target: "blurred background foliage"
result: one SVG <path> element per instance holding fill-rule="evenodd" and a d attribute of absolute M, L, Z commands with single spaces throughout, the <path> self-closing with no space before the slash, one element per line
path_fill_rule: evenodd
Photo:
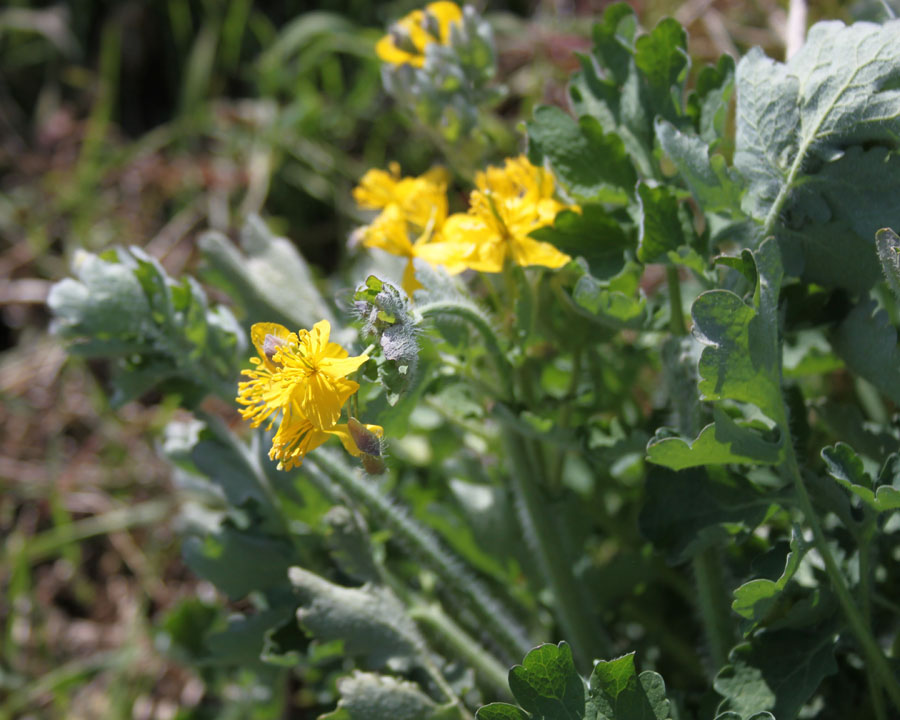
<path fill-rule="evenodd" d="M 187 597 L 211 598 L 215 591 L 183 569 L 171 521 L 175 503 L 166 467 L 151 443 L 176 412 L 150 397 L 113 412 L 102 390 L 108 374 L 102 363 L 64 362 L 64 350 L 48 335 L 44 303 L 50 283 L 65 276 L 76 249 L 98 251 L 113 245 L 140 245 L 176 276 L 199 268 L 195 240 L 208 227 L 234 235 L 248 213 L 260 212 L 273 228 L 290 237 L 322 276 L 341 289 L 360 279 L 347 271 L 357 253 L 345 241 L 360 219 L 349 192 L 364 170 L 397 160 L 408 174 L 424 171 L 439 155 L 426 134 L 394 107 L 383 92 L 373 46 L 389 22 L 421 4 L 416 2 L 361 0 L 76 0 L 54 4 L 11 0 L 0 9 L 0 538 L 0 718 L 173 718 L 214 703 L 222 692 L 163 653 L 154 630 L 161 622 L 192 622 L 169 612 Z M 565 79 L 577 63 L 573 52 L 589 48 L 591 22 L 608 3 L 603 0 L 512 0 L 486 3 L 499 48 L 499 79 L 510 91 L 496 111 L 494 160 L 521 149 L 516 127 L 538 102 L 563 104 Z M 786 4 L 773 0 L 644 0 L 633 3 L 646 27 L 671 14 L 688 27 L 695 64 L 761 44 L 774 57 L 782 56 Z M 812 6 L 809 19 L 862 16 L 877 4 L 827 1 Z M 222 405 L 214 411 L 232 419 L 234 411 Z"/>

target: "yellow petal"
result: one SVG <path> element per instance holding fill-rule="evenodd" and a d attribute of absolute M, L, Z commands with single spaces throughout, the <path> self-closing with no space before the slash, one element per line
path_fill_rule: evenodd
<path fill-rule="evenodd" d="M 297 343 L 296 336 L 285 327 L 276 323 L 255 323 L 251 328 L 251 340 L 265 366 L 270 370 L 274 369 L 274 365 L 267 356 L 265 350 L 265 339 L 267 335 L 272 335 L 288 343 Z"/>
<path fill-rule="evenodd" d="M 440 28 L 440 42 L 445 45 L 449 44 L 450 34 L 450 25 L 455 22 L 460 22 L 462 19 L 462 12 L 459 6 L 452 2 L 442 0 L 440 1 L 431 3 L 426 6 L 425 11 L 437 18 Z"/>
<path fill-rule="evenodd" d="M 511 244 L 511 251 L 513 260 L 517 265 L 528 266 L 538 265 L 556 269 L 571 261 L 571 257 L 560 251 L 551 244 L 544 242 L 540 242 L 531 238 L 522 236 L 516 238 Z"/>
<path fill-rule="evenodd" d="M 405 267 L 401 284 L 403 289 L 409 298 L 413 298 L 413 293 L 417 290 L 423 288 L 423 286 L 416 277 L 415 270 L 412 257 L 411 256 Z"/>
<path fill-rule="evenodd" d="M 393 38 L 389 34 L 382 37 L 376 44 L 375 49 L 377 57 L 384 62 L 396 65 L 410 64 L 415 67 L 422 67 L 424 64 L 424 55 L 418 54 L 412 54 L 396 47 Z"/>
<path fill-rule="evenodd" d="M 398 204 L 391 204 L 368 226 L 363 237 L 363 243 L 365 247 L 382 249 L 392 254 L 402 256 L 409 256 L 413 249 L 408 236 L 405 216 Z"/>
<path fill-rule="evenodd" d="M 338 379 L 343 378 L 352 373 L 357 371 L 361 365 L 369 359 L 367 355 L 359 355 L 361 356 L 337 358 L 324 358 L 320 359 L 318 364 L 320 371 L 328 374 L 331 378 Z"/>

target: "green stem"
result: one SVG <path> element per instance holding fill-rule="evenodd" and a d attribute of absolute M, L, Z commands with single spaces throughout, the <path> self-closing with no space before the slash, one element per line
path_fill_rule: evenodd
<path fill-rule="evenodd" d="M 505 354 L 502 349 L 498 338 L 487 317 L 475 306 L 467 302 L 454 300 L 444 300 L 427 303 L 417 308 L 423 318 L 435 317 L 442 315 L 456 316 L 469 322 L 481 335 L 494 362 L 506 398 L 510 399 L 514 396 L 512 382 L 512 368 Z"/>
<path fill-rule="evenodd" d="M 486 630 L 511 658 L 518 660 L 534 645 L 514 618 L 480 581 L 471 574 L 456 556 L 444 548 L 431 530 L 417 522 L 380 492 L 373 482 L 352 471 L 325 449 L 321 449 L 305 460 L 304 469 L 316 481 L 318 472 L 335 482 L 353 501 L 373 515 L 384 526 L 391 530 L 411 550 L 424 559 L 449 589 L 465 598 Z"/>
<path fill-rule="evenodd" d="M 727 663 L 728 655 L 734 643 L 734 636 L 731 618 L 731 607 L 726 587 L 722 565 L 717 549 L 710 546 L 691 558 L 697 594 L 696 600 L 708 647 L 713 672 L 716 672 Z"/>
<path fill-rule="evenodd" d="M 670 330 L 674 336 L 682 336 L 687 334 L 687 328 L 683 312 L 680 279 L 677 266 L 670 265 L 666 268 L 670 309 Z"/>
<path fill-rule="evenodd" d="M 489 684 L 493 690 L 507 699 L 511 698 L 507 677 L 508 673 L 507 669 L 481 647 L 479 643 L 459 625 L 437 604 L 419 604 L 409 607 L 409 614 L 411 618 L 424 625 L 444 643 L 456 656 L 461 658 L 480 675 L 485 682 Z"/>
<path fill-rule="evenodd" d="M 871 633 L 872 623 L 872 544 L 876 529 L 874 514 L 869 511 L 871 515 L 858 537 L 859 553 L 859 575 L 858 600 L 866 627 Z M 876 720 L 886 720 L 887 716 L 881 682 L 872 673 L 867 673 L 867 682 Z"/>
<path fill-rule="evenodd" d="M 827 541 L 807 490 L 803 482 L 794 450 L 790 442 L 786 442 L 786 460 L 783 467 L 793 483 L 800 508 L 812 530 L 815 545 L 823 560 L 833 588 L 843 611 L 865 657 L 870 673 L 875 676 L 887 692 L 896 708 L 900 711 L 900 685 L 880 647 L 877 643 L 854 601 L 828 545 Z M 778 424 L 786 427 L 786 422 Z"/>
<path fill-rule="evenodd" d="M 525 442 L 509 428 L 504 428 L 508 456 L 511 463 L 511 485 L 525 538 L 536 557 L 540 570 L 553 595 L 557 616 L 566 640 L 571 644 L 574 654 L 583 667 L 588 668 L 595 656 L 612 657 L 612 644 L 604 629 L 595 620 L 580 586 L 574 575 L 570 558 L 566 557 L 539 481 L 535 474 L 539 471 Z"/>
<path fill-rule="evenodd" d="M 427 652 L 422 652 L 419 658 L 428 674 L 448 700 L 452 702 L 456 707 L 462 720 L 474 720 L 474 717 L 460 698 L 446 680 L 440 670 L 433 661 Z"/>
<path fill-rule="evenodd" d="M 735 640 L 732 619 L 730 599 L 731 594 L 726 584 L 721 560 L 716 548 L 710 547 L 703 550 L 692 558 L 696 602 L 709 653 L 709 659 L 714 673 L 727 663 L 728 655 Z M 667 266 L 668 289 L 670 308 L 670 330 L 675 337 L 682 337 L 688 334 L 683 310 L 680 280 L 677 266 Z M 694 416 L 680 407 L 679 418 L 679 430 L 693 438 L 699 430 Z"/>

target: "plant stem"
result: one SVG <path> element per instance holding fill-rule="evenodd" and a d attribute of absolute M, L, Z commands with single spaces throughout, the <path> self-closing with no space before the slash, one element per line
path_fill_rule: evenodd
<path fill-rule="evenodd" d="M 460 698 L 446 680 L 427 652 L 422 652 L 419 658 L 428 674 L 448 700 L 452 702 L 456 707 L 462 720 L 474 720 L 474 717 Z"/>
<path fill-rule="evenodd" d="M 789 441 L 786 445 L 786 459 L 783 467 L 794 485 L 799 506 L 812 530 L 816 548 L 823 559 L 827 573 L 842 609 L 865 657 L 870 673 L 874 675 L 887 692 L 896 708 L 900 711 L 900 685 L 880 647 L 877 643 L 854 601 L 828 545 L 827 541 L 809 495 L 803 482 L 792 444 Z"/>
<path fill-rule="evenodd" d="M 674 336 L 682 336 L 687 334 L 687 328 L 684 317 L 682 303 L 680 280 L 678 267 L 674 265 L 670 265 L 666 268 L 670 309 L 670 330 Z"/>
<path fill-rule="evenodd" d="M 734 643 L 734 634 L 731 617 L 730 592 L 726 585 L 721 559 L 715 547 L 707 547 L 692 558 L 696 602 L 706 641 L 713 673 L 726 664 L 730 650 Z M 683 312 L 680 280 L 677 266 L 672 265 L 667 267 L 668 290 L 670 307 L 670 330 L 674 337 L 683 337 L 688 334 Z M 699 430 L 695 415 L 680 407 L 676 400 L 679 419 L 679 432 L 694 438 Z M 672 396 L 674 388 L 669 388 Z"/>
<path fill-rule="evenodd" d="M 441 315 L 454 315 L 467 321 L 480 333 L 495 364 L 498 376 L 503 388 L 504 397 L 510 400 L 513 396 L 512 369 L 508 360 L 500 345 L 499 340 L 487 317 L 476 307 L 470 303 L 462 301 L 445 300 L 428 303 L 417 308 L 424 319 Z"/>
<path fill-rule="evenodd" d="M 497 692 L 508 699 L 511 697 L 507 678 L 507 669 L 481 647 L 478 642 L 459 625 L 437 604 L 420 604 L 409 607 L 409 614 L 411 618 L 425 625 L 437 635 L 451 650 L 454 654 L 463 659 Z"/>
<path fill-rule="evenodd" d="M 866 628 L 871 632 L 872 624 L 872 543 L 877 531 L 876 523 L 873 511 L 868 511 L 869 517 L 858 537 L 859 584 L 858 589 L 858 600 Z M 872 673 L 867 673 L 867 681 L 876 720 L 886 720 L 887 717 L 881 682 Z"/>
<path fill-rule="evenodd" d="M 710 655 L 713 674 L 727 663 L 728 655 L 734 643 L 734 637 L 731 619 L 731 609 L 721 561 L 716 548 L 708 547 L 693 557 L 692 561 L 697 595 L 696 600 Z"/>
<path fill-rule="evenodd" d="M 607 634 L 596 621 L 574 576 L 571 560 L 565 555 L 539 482 L 535 474 L 539 471 L 525 442 L 509 428 L 504 428 L 507 452 L 511 465 L 511 485 L 524 535 L 537 559 L 539 567 L 553 595 L 558 619 L 566 640 L 571 644 L 574 653 L 583 667 L 589 667 L 594 656 L 612 657 L 612 644 Z"/>
<path fill-rule="evenodd" d="M 315 481 L 320 473 L 336 483 L 353 501 L 370 513 L 385 527 L 391 530 L 412 551 L 423 558 L 449 589 L 465 598 L 473 611 L 484 625 L 484 629 L 510 657 L 518 660 L 534 645 L 509 611 L 491 593 L 486 586 L 470 573 L 459 558 L 444 548 L 432 531 L 411 518 L 404 509 L 396 505 L 380 492 L 372 481 L 364 479 L 325 449 L 321 449 L 305 460 L 304 469 Z"/>

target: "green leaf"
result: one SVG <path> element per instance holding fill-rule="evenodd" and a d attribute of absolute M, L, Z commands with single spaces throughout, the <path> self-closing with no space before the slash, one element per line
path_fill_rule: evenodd
<path fill-rule="evenodd" d="M 239 249 L 224 235 L 215 231 L 204 234 L 198 242 L 209 265 L 205 274 L 242 306 L 251 322 L 262 321 L 276 322 L 286 325 L 289 329 L 310 328 L 318 321 L 326 319 L 336 326 L 334 315 L 318 290 L 311 270 L 296 248 L 288 239 L 275 237 L 259 217 L 250 215 L 242 231 Z"/>
<path fill-rule="evenodd" d="M 672 18 L 664 18 L 648 34 L 638 37 L 635 43 L 635 64 L 642 77 L 647 101 L 654 114 L 661 116 L 674 122 L 682 113 L 682 95 L 684 82 L 690 64 L 687 52 L 687 33 L 679 22 Z"/>
<path fill-rule="evenodd" d="M 189 277 L 177 282 L 168 276 L 160 264 L 138 248 L 110 251 L 102 257 L 82 252 L 76 254 L 73 266 L 77 279 L 67 278 L 52 287 L 47 303 L 54 315 L 54 330 L 70 343 L 70 351 L 84 356 L 110 358 L 113 362 L 113 405 L 120 405 L 158 386 L 161 392 L 181 395 L 184 404 L 189 406 L 199 402 L 210 391 L 224 396 L 234 393 L 234 379 L 245 344 L 244 336 L 230 312 L 222 306 L 210 308 L 204 290 Z"/>
<path fill-rule="evenodd" d="M 564 252 L 575 257 L 581 256 L 587 261 L 592 275 L 597 278 L 609 278 L 619 273 L 625 264 L 625 251 L 634 247 L 634 238 L 624 229 L 622 219 L 612 214 L 600 205 L 583 205 L 580 212 L 565 210 L 557 215 L 554 223 L 532 232 L 530 236 L 538 240 L 551 243 Z"/>
<path fill-rule="evenodd" d="M 814 694 L 823 679 L 837 671 L 834 655 L 835 639 L 831 632 L 804 632 L 793 630 L 762 632 L 750 642 L 739 645 L 732 650 L 729 656 L 730 664 L 721 670 L 714 682 L 714 688 L 725 698 L 719 710 L 732 710 L 745 718 L 761 711 L 771 711 L 780 720 L 795 720 L 800 709 Z"/>
<path fill-rule="evenodd" d="M 872 479 L 865 470 L 861 460 L 850 445 L 839 441 L 833 446 L 823 448 L 820 454 L 825 463 L 828 474 L 842 486 L 858 497 L 867 505 L 878 512 L 890 511 L 900 509 L 900 489 L 892 484 L 881 484 L 877 488 Z M 893 484 L 889 469 L 895 461 L 896 455 L 892 455 L 885 464 L 881 475 Z"/>
<path fill-rule="evenodd" d="M 689 444 L 680 438 L 671 437 L 651 440 L 647 448 L 647 459 L 652 462 L 677 471 L 690 467 L 733 463 L 776 464 L 780 461 L 783 448 L 781 443 L 767 440 L 749 424 L 738 424 L 725 413 L 717 408 L 714 412 L 715 422 L 706 426 L 695 440 Z"/>
<path fill-rule="evenodd" d="M 536 108 L 533 120 L 526 124 L 529 140 L 529 157 L 538 165 L 544 158 L 548 159 L 556 177 L 570 195 L 582 202 L 607 202 L 624 204 L 632 193 L 637 177 L 620 138 L 615 133 L 605 133 L 597 119 L 587 116 L 576 120 L 559 108 L 550 106 Z"/>
<path fill-rule="evenodd" d="M 896 42 L 900 21 L 894 20 L 881 25 L 860 22 L 848 27 L 839 22 L 819 22 L 810 29 L 805 45 L 784 65 L 770 60 L 757 47 L 740 61 L 737 71 L 738 108 L 735 166 L 750 184 L 743 205 L 745 210 L 762 222 L 762 232 L 799 234 L 808 240 L 797 249 L 808 264 L 819 260 L 818 229 L 830 223 L 850 232 L 853 240 L 842 247 L 832 242 L 828 252 L 833 256 L 825 276 L 839 280 L 870 269 L 875 254 L 871 239 L 875 229 L 886 224 L 900 212 L 896 198 L 896 157 L 890 151 L 900 150 L 900 50 Z M 829 234 L 837 238 L 837 228 Z"/>
<path fill-rule="evenodd" d="M 743 584 L 734 591 L 735 599 L 731 607 L 737 614 L 750 621 L 745 627 L 745 635 L 755 628 L 768 617 L 778 602 L 788 583 L 797 571 L 801 561 L 808 548 L 801 535 L 795 527 L 790 544 L 791 549 L 786 558 L 784 571 L 775 582 L 765 578 L 759 578 Z"/>
<path fill-rule="evenodd" d="M 491 703 L 491 704 L 483 706 L 476 711 L 476 720 L 529 720 L 529 715 L 517 707 L 506 703 Z"/>
<path fill-rule="evenodd" d="M 739 217 L 740 200 L 742 188 L 726 165 L 725 158 L 718 154 L 710 157 L 708 143 L 700 137 L 683 133 L 670 123 L 662 119 L 658 119 L 655 125 L 656 135 L 662 148 L 672 161 L 687 184 L 701 209 L 706 212 L 719 212 L 731 217 Z"/>
<path fill-rule="evenodd" d="M 780 353 L 777 308 L 782 272 L 779 248 L 773 240 L 766 240 L 753 255 L 757 268 L 758 281 L 752 307 L 733 293 L 723 290 L 713 290 L 701 294 L 692 306 L 696 338 L 708 346 L 703 351 L 699 362 L 700 388 L 703 399 L 712 401 L 730 399 L 753 404 L 769 417 L 777 422 L 783 418 L 780 382 Z"/>
<path fill-rule="evenodd" d="M 519 704 L 537 720 L 563 720 L 583 718 L 585 714 L 585 683 L 575 670 L 571 649 L 567 643 L 561 641 L 558 645 L 544 644 L 530 651 L 525 657 L 521 665 L 514 666 L 509 673 L 510 689 Z"/>
<path fill-rule="evenodd" d="M 289 572 L 289 580 L 300 596 L 301 604 L 296 614 L 300 625 L 319 641 L 343 640 L 345 654 L 363 657 L 367 665 L 375 669 L 386 667 L 399 672 L 405 672 L 419 663 L 419 657 L 424 647 L 423 641 L 414 623 L 407 614 L 401 602 L 386 588 L 368 583 L 358 588 L 349 588 L 336 585 L 302 568 L 292 567 Z"/>
<path fill-rule="evenodd" d="M 208 580 L 234 600 L 240 599 L 252 592 L 284 585 L 288 567 L 294 559 L 292 549 L 286 541 L 239 529 L 226 520 L 210 528 L 206 535 L 192 534 L 185 538 L 182 544 L 182 553 L 186 562 L 195 573 Z M 259 562 L 261 557 L 266 559 L 264 563 Z"/>
<path fill-rule="evenodd" d="M 654 187 L 641 180 L 637 187 L 639 214 L 639 244 L 636 257 L 643 263 L 659 262 L 664 259 L 669 251 L 674 251 L 687 243 L 679 210 L 679 204 L 677 199 L 667 186 L 661 185 Z"/>
<path fill-rule="evenodd" d="M 351 676 L 339 678 L 337 682 L 337 689 L 341 696 L 336 711 L 320 716 L 320 720 L 434 720 L 459 717 L 455 706 L 439 706 L 432 700 L 414 683 L 393 677 L 360 671 L 356 670 Z"/>
<path fill-rule="evenodd" d="M 572 293 L 572 298 L 576 305 L 589 313 L 589 317 L 604 325 L 617 329 L 642 327 L 646 325 L 648 316 L 646 299 L 637 282 L 635 273 L 641 268 L 635 263 L 628 263 L 623 269 L 621 273 L 608 281 L 602 281 L 587 273 L 583 274 L 576 283 Z"/>
<path fill-rule="evenodd" d="M 634 652 L 614 660 L 597 663 L 590 678 L 589 704 L 600 714 L 596 717 L 604 717 L 610 720 L 666 720 L 669 716 L 669 702 L 666 697 L 665 685 L 662 678 L 657 672 L 647 671 L 637 674 L 634 663 Z"/>
<path fill-rule="evenodd" d="M 734 91 L 735 71 L 735 60 L 726 54 L 721 56 L 715 66 L 707 65 L 703 67 L 697 77 L 695 88 L 688 96 L 686 112 L 693 119 L 701 139 L 708 145 L 714 144 L 725 135 L 730 101 Z"/>
<path fill-rule="evenodd" d="M 718 474 L 713 478 L 704 470 L 693 468 L 676 472 L 652 465 L 647 472 L 645 496 L 646 500 L 639 517 L 639 525 L 642 533 L 673 562 L 686 560 L 707 546 L 719 544 L 741 532 L 748 532 L 764 521 L 776 508 L 742 476 Z"/>
<path fill-rule="evenodd" d="M 897 344 L 897 333 L 884 310 L 875 310 L 875 301 L 867 301 L 859 304 L 851 310 L 838 327 L 832 342 L 834 350 L 844 361 L 850 370 L 866 379 L 895 403 L 900 403 L 900 351 Z"/>

